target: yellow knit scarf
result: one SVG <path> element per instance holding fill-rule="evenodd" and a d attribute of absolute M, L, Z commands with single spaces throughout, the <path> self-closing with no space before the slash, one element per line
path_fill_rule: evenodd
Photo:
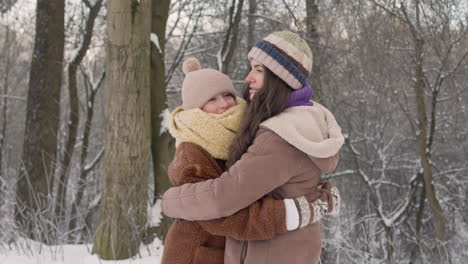
<path fill-rule="evenodd" d="M 222 114 L 213 114 L 207 113 L 198 108 L 185 110 L 181 107 L 176 108 L 171 114 L 171 119 L 169 127 L 170 134 L 176 139 L 176 147 L 183 142 L 188 142 L 196 144 L 202 147 L 211 154 L 215 159 L 228 160 L 230 147 L 236 137 L 239 127 L 241 118 L 245 111 L 246 107 L 246 102 L 237 96 L 237 105 L 232 107 Z"/>

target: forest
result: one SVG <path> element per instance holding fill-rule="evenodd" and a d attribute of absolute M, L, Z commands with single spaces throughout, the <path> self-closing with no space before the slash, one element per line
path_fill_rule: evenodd
<path fill-rule="evenodd" d="M 307 41 L 313 52 L 313 69 L 308 81 L 314 90 L 313 99 L 333 112 L 345 135 L 338 168 L 321 178 L 334 182 L 341 192 L 342 200 L 339 217 L 322 219 L 322 263 L 465 263 L 468 255 L 468 1 L 462 0 L 151 0 L 1 0 L 0 5 L 0 257 L 13 247 L 27 255 L 28 246 L 36 242 L 47 246 L 87 244 L 101 260 L 119 260 L 137 258 L 145 245 L 164 240 L 172 219 L 159 214 L 160 197 L 171 185 L 167 176 L 167 167 L 174 155 L 174 140 L 167 131 L 168 114 L 181 104 L 180 92 L 183 79 L 182 62 L 189 57 L 196 57 L 204 67 L 220 70 L 231 78 L 239 95 L 246 85 L 245 78 L 251 68 L 246 54 L 256 42 L 275 30 L 291 30 Z"/>

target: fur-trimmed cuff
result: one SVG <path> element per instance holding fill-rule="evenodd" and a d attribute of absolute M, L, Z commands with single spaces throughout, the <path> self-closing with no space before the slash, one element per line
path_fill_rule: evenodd
<path fill-rule="evenodd" d="M 275 205 L 273 207 L 275 211 L 274 214 L 275 220 L 274 218 L 275 229 L 277 234 L 279 234 L 286 233 L 287 231 L 291 231 L 287 228 L 287 218 L 288 210 L 284 201 L 285 200 L 274 200 Z M 294 210 L 296 210 L 297 211 L 298 210 L 294 208 Z M 289 199 L 284 199 L 287 200 L 291 200 Z"/>

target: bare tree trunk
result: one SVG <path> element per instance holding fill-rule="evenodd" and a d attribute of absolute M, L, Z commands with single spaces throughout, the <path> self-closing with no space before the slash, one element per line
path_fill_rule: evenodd
<path fill-rule="evenodd" d="M 1 116 L 0 120 L 1 124 L 0 133 L 0 211 L 2 211 L 3 207 L 6 203 L 7 194 L 6 189 L 7 184 L 6 182 L 7 176 L 3 169 L 3 155 L 7 123 L 7 97 L 9 90 L 9 79 L 10 57 L 10 52 L 9 54 L 10 46 L 10 29 L 5 26 L 6 30 L 3 48 L 6 52 L 5 61 L 3 84 L 3 89 L 0 90 L 0 93 L 3 95 L 1 103 Z M 3 220 L 1 216 L 0 217 L 0 221 Z M 0 234 L 0 238 L 2 237 Z"/>
<path fill-rule="evenodd" d="M 415 98 L 417 109 L 417 116 L 419 133 L 417 134 L 418 152 L 423 170 L 423 175 L 426 197 L 432 212 L 434 223 L 437 247 L 435 254 L 436 262 L 443 263 L 444 253 L 444 249 L 443 247 L 446 240 L 445 221 L 441 206 L 436 195 L 433 183 L 433 173 L 430 158 L 428 135 L 428 129 L 429 125 L 426 110 L 424 87 L 425 89 L 423 65 L 423 54 L 424 40 L 421 34 L 421 29 L 419 15 L 419 0 L 415 0 L 416 16 L 416 24 L 413 24 L 410 20 L 406 11 L 405 6 L 402 6 L 402 10 L 412 33 L 415 52 L 414 58 L 415 68 L 415 81 L 414 86 Z"/>
<path fill-rule="evenodd" d="M 425 200 L 426 196 L 425 191 L 424 181 L 421 183 L 423 184 L 423 188 L 421 188 L 421 191 L 419 199 L 419 204 L 417 209 L 416 218 L 416 224 L 415 228 L 416 236 L 416 244 L 413 249 L 411 253 L 410 264 L 418 263 L 416 261 L 418 255 L 420 251 L 421 231 L 423 218 L 425 205 Z M 423 175 L 419 172 L 417 177 L 422 179 Z M 416 182 L 417 186 L 419 181 Z M 418 188 L 418 186 L 415 187 Z"/>
<path fill-rule="evenodd" d="M 86 21 L 85 32 L 83 37 L 83 41 L 77 53 L 68 66 L 69 107 L 69 119 L 66 123 L 68 126 L 68 134 L 65 143 L 65 148 L 62 154 L 61 168 L 58 182 L 57 193 L 57 198 L 55 210 L 55 214 L 56 224 L 60 223 L 64 223 L 65 219 L 67 187 L 69 178 L 70 166 L 71 159 L 73 154 L 76 141 L 77 133 L 79 122 L 79 101 L 77 83 L 77 71 L 90 45 L 93 33 L 94 23 L 102 5 L 102 0 L 98 0 L 94 6 L 91 6 L 87 0 L 82 0 L 90 9 L 88 17 Z"/>
<path fill-rule="evenodd" d="M 395 260 L 394 252 L 395 250 L 393 232 L 394 234 L 394 228 L 388 227 L 384 227 L 386 236 L 387 238 L 387 258 L 388 264 L 394 264 L 396 263 Z"/>
<path fill-rule="evenodd" d="M 59 112 L 60 90 L 62 78 L 62 66 L 64 54 L 64 0 L 38 0 L 36 12 L 36 32 L 29 84 L 24 144 L 22 158 L 23 164 L 17 186 L 16 222 L 28 237 L 50 243 L 48 236 L 51 232 L 51 228 L 48 223 L 51 215 L 49 196 L 53 185 L 54 166 L 57 147 L 57 135 L 59 128 Z"/>
<path fill-rule="evenodd" d="M 3 175 L 3 156 L 5 137 L 6 133 L 7 121 L 7 96 L 9 91 L 8 86 L 9 88 L 9 79 L 10 57 L 10 52 L 9 54 L 10 46 L 10 39 L 9 37 L 10 33 L 10 29 L 7 27 L 5 27 L 6 31 L 4 41 L 3 50 L 6 50 L 6 55 L 4 59 L 5 61 L 5 71 L 3 81 L 3 88 L 1 91 L 2 96 L 1 107 L 1 114 L 2 118 L 0 118 L 1 122 L 0 137 L 0 175 Z M 3 189 L 2 182 L 0 178 L 0 194 Z M 4 198 L 0 196 L 0 209 L 4 199 Z"/>
<path fill-rule="evenodd" d="M 167 86 L 170 82 L 175 71 L 184 57 L 187 50 L 191 42 L 193 37 L 197 30 L 202 13 L 202 8 L 196 7 L 194 11 L 190 13 L 186 19 L 189 21 L 193 21 L 193 28 L 189 34 L 190 23 L 186 24 L 181 35 L 183 36 L 178 47 L 174 48 L 177 50 L 176 55 L 173 56 L 171 65 L 167 71 L 165 77 L 165 85 Z M 180 12 L 179 10 L 178 19 L 180 18 Z M 173 28 L 169 34 L 172 34 Z M 166 41 L 167 43 L 167 38 Z M 180 10 L 180 6 L 179 9 Z"/>
<path fill-rule="evenodd" d="M 81 207 L 86 185 L 87 176 L 91 168 L 86 168 L 85 163 L 88 153 L 88 149 L 90 136 L 91 132 L 91 123 L 93 119 L 94 113 L 94 100 L 98 90 L 104 80 L 105 74 L 103 73 L 95 87 L 92 82 L 88 79 L 90 77 L 83 73 L 86 85 L 85 88 L 88 92 L 85 94 L 89 95 L 86 99 L 87 100 L 86 107 L 86 116 L 82 138 L 82 142 L 81 146 L 79 162 L 79 170 L 78 174 L 79 176 L 77 184 L 77 189 L 74 202 L 72 204 L 72 210 L 70 215 L 70 219 L 69 230 L 72 231 L 70 238 L 73 240 L 76 236 L 75 237 L 74 231 L 77 227 L 78 219 L 82 216 L 78 212 Z M 100 159 L 101 153 L 99 153 L 97 158 Z M 80 232 L 80 230 L 76 230 L 76 232 Z"/>
<path fill-rule="evenodd" d="M 311 86 L 313 89 L 313 100 L 323 103 L 322 101 L 321 80 L 320 76 L 321 72 L 321 63 L 320 40 L 320 36 L 318 32 L 319 20 L 319 14 L 318 1 L 314 0 L 306 0 L 306 24 L 307 30 L 306 34 L 308 43 L 311 48 L 313 56 L 312 72 L 310 77 L 311 81 Z"/>
<path fill-rule="evenodd" d="M 249 0 L 248 20 L 247 29 L 247 49 L 250 50 L 255 44 L 256 38 L 255 34 L 256 22 L 257 2 L 257 0 Z M 243 76 L 247 76 L 250 71 L 250 63 L 247 59 L 245 62 L 246 68 L 246 70 Z"/>
<path fill-rule="evenodd" d="M 256 19 L 255 15 L 257 10 L 257 1 L 255 0 L 249 0 L 248 24 L 248 28 L 247 41 L 248 49 L 252 48 L 255 44 L 256 39 L 255 34 Z"/>
<path fill-rule="evenodd" d="M 416 134 L 417 142 L 417 152 L 419 156 L 421 164 L 424 183 L 424 191 L 430 207 L 435 231 L 436 247 L 434 250 L 433 258 L 435 263 L 441 263 L 445 261 L 446 252 L 444 246 L 446 239 L 446 233 L 445 220 L 441 206 L 436 194 L 433 183 L 433 175 L 430 152 L 434 130 L 428 131 L 428 127 L 431 129 L 435 127 L 433 124 L 429 125 L 426 111 L 425 96 L 425 75 L 423 66 L 424 58 L 423 54 L 424 50 L 425 41 L 421 25 L 420 12 L 420 0 L 413 0 L 414 13 L 411 13 L 411 18 L 408 12 L 405 3 L 401 3 L 398 11 L 393 7 L 394 11 L 390 8 L 382 5 L 374 0 L 372 2 L 407 25 L 411 33 L 414 51 L 414 75 L 410 77 L 414 80 L 414 87 L 418 130 Z"/>
<path fill-rule="evenodd" d="M 238 42 L 238 29 L 241 18 L 244 0 L 239 0 L 238 4 L 236 9 L 236 0 L 233 0 L 230 9 L 229 20 L 229 24 L 227 32 L 224 41 L 223 45 L 218 56 L 218 60 L 221 60 L 221 63 L 219 63 L 220 69 L 218 69 L 224 73 L 228 74 L 230 69 L 229 68 L 230 63 L 234 54 L 234 52 Z"/>
<path fill-rule="evenodd" d="M 175 148 L 173 139 L 167 130 L 162 131 L 162 124 L 164 112 L 168 113 L 165 79 L 165 65 L 164 61 L 165 53 L 165 46 L 166 26 L 169 13 L 170 0 L 153 0 L 152 5 L 152 23 L 151 30 L 153 38 L 151 48 L 151 118 L 152 122 L 151 135 L 151 144 L 153 165 L 154 183 L 154 201 L 166 190 L 171 186 L 167 173 L 167 168 L 173 157 Z M 172 222 L 171 218 L 164 216 L 156 232 L 157 236 L 163 241 Z"/>
<path fill-rule="evenodd" d="M 106 140 L 104 163 L 105 188 L 99 212 L 98 226 L 94 239 L 94 250 L 101 259 L 126 259 L 137 254 L 142 237 L 147 218 L 147 210 L 148 200 L 147 187 L 149 171 L 151 135 L 150 96 L 150 44 L 151 22 L 151 0 L 115 0 L 107 2 L 108 20 L 107 28 L 108 32 L 106 83 L 107 87 Z"/>
<path fill-rule="evenodd" d="M 418 148 L 418 152 L 423 170 L 423 174 L 426 197 L 432 212 L 436 234 L 435 233 L 437 242 L 439 254 L 443 254 L 444 249 L 440 247 L 446 240 L 445 221 L 442 209 L 436 195 L 433 183 L 433 175 L 432 166 L 430 160 L 430 155 L 428 151 L 428 130 L 427 132 L 428 122 L 425 103 L 424 84 L 423 78 L 422 55 L 423 39 L 415 39 L 416 63 L 416 80 L 414 88 L 415 92 L 415 98 L 417 106 L 417 116 L 419 129 L 419 133 L 417 136 Z"/>

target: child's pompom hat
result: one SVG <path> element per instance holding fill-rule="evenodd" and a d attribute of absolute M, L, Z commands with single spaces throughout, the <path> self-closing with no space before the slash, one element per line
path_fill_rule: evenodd
<path fill-rule="evenodd" d="M 220 93 L 227 92 L 231 93 L 234 97 L 236 94 L 231 79 L 221 72 L 213 69 L 202 69 L 199 61 L 195 58 L 187 58 L 183 63 L 183 71 L 185 74 L 185 78 L 182 85 L 182 107 L 186 110 L 203 107 L 211 98 Z"/>

